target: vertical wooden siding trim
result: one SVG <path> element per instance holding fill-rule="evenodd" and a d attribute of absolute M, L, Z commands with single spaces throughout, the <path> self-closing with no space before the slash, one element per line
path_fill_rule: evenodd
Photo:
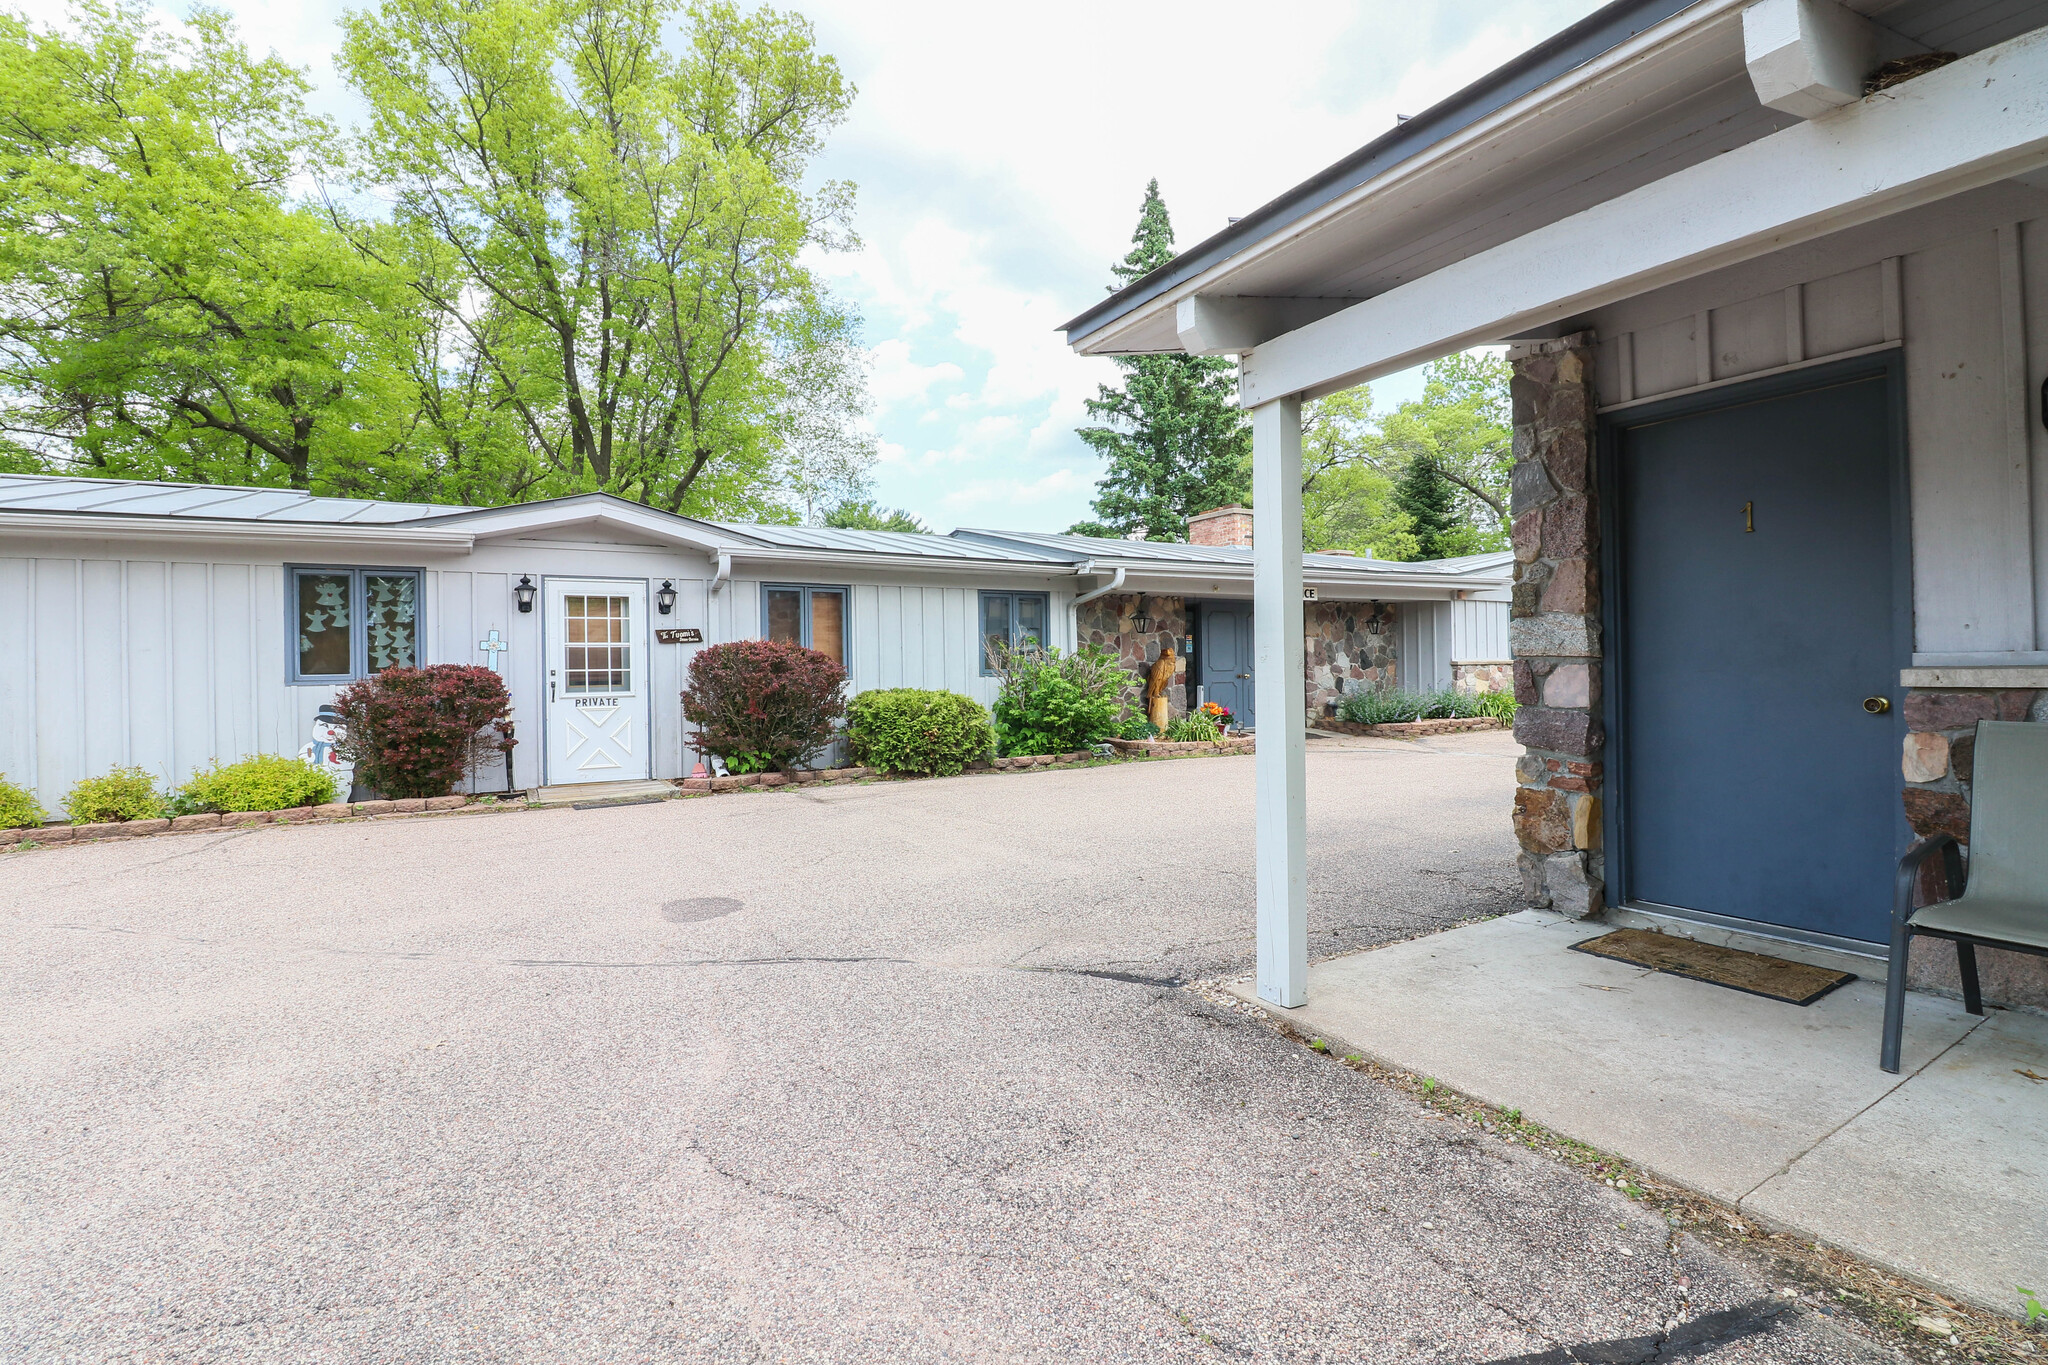
<path fill-rule="evenodd" d="M 1795 284 L 1785 289 L 1785 340 L 1786 358 L 1788 365 L 1805 361 L 1804 284 Z"/>
<path fill-rule="evenodd" d="M 1879 261 L 1880 270 L 1881 308 L 1885 341 L 1899 341 L 1905 338 L 1902 269 L 1902 257 L 1890 256 Z"/>
<path fill-rule="evenodd" d="M 1994 228 L 1998 247 L 2001 348 L 2004 388 L 2006 458 L 2011 462 L 2011 475 L 2017 496 L 2015 510 L 2027 523 L 2016 538 L 2018 554 L 2016 591 L 2023 628 L 2036 627 L 2036 562 L 2034 547 L 2038 529 L 2033 523 L 2033 498 L 2029 431 L 2031 411 L 2023 267 L 2020 227 L 2016 221 Z M 2037 627 L 2031 641 L 2022 641 L 2022 647 L 2042 648 Z"/>
<path fill-rule="evenodd" d="M 1694 358 L 1697 383 L 1703 385 L 1713 382 L 1712 310 L 1701 310 L 1694 316 Z"/>

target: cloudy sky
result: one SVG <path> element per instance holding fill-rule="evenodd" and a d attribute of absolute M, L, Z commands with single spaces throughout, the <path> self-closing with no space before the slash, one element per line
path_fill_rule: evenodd
<path fill-rule="evenodd" d="M 1056 530 L 1086 516 L 1100 464 L 1074 434 L 1087 399 L 1114 367 L 1070 355 L 1054 328 L 1101 296 L 1127 246 L 1146 180 L 1158 177 L 1183 247 L 1198 241 L 1336 159 L 1594 8 L 1593 0 L 1457 0 L 1241 3 L 1042 0 L 1027 6 L 932 0 L 797 0 L 860 91 L 851 118 L 832 140 L 818 172 L 857 183 L 861 251 L 826 259 L 823 265 L 865 314 L 881 453 L 876 482 L 883 503 L 907 508 L 941 530 L 961 525 Z M 311 69 L 325 111 L 348 123 L 357 117 L 332 68 L 340 0 L 213 0 L 234 14 L 250 43 Z M 1413 376 L 1395 376 L 1374 386 L 1380 407 L 1418 391 Z M 26 0 L 32 17 L 60 18 L 63 0 Z"/>

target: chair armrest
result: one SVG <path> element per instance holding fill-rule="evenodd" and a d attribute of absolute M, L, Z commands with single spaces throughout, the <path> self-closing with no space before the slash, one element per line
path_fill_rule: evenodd
<path fill-rule="evenodd" d="M 1920 839 L 1910 847 L 1900 860 L 1895 878 L 1894 899 L 1894 925 L 1903 926 L 1915 909 L 1914 900 L 1922 866 L 1937 850 L 1943 854 L 1947 894 L 1945 899 L 1954 899 L 1962 894 L 1965 885 L 1959 843 L 1952 835 L 1938 834 Z"/>

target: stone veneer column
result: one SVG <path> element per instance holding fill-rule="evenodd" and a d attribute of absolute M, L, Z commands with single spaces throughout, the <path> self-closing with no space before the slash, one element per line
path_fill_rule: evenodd
<path fill-rule="evenodd" d="M 1600 611 L 1590 332 L 1510 348 L 1514 458 L 1511 485 L 1515 563 L 1510 638 L 1518 712 L 1514 732 L 1527 751 L 1518 762 L 1514 817 L 1524 891 L 1532 903 L 1583 917 L 1598 915 L 1605 907 L 1604 860 L 1601 848 L 1602 755 Z"/>

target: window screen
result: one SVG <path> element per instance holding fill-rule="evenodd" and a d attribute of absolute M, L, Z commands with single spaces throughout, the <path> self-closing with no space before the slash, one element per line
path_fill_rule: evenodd
<path fill-rule="evenodd" d="M 825 653 L 844 666 L 846 662 L 846 588 L 771 585 L 764 588 L 764 612 L 767 639 L 798 644 Z"/>
<path fill-rule="evenodd" d="M 1048 642 L 1049 595 L 1042 593 L 1014 593 L 982 592 L 980 599 L 983 644 L 982 649 L 981 672 L 985 675 L 993 674 L 997 646 L 1015 648 L 1027 646 L 1042 647 Z"/>
<path fill-rule="evenodd" d="M 290 672 L 292 682 L 324 683 L 356 680 L 395 666 L 418 666 L 419 611 L 423 577 L 421 570 L 322 568 L 291 568 L 289 607 L 293 617 L 291 637 L 295 642 Z"/>

